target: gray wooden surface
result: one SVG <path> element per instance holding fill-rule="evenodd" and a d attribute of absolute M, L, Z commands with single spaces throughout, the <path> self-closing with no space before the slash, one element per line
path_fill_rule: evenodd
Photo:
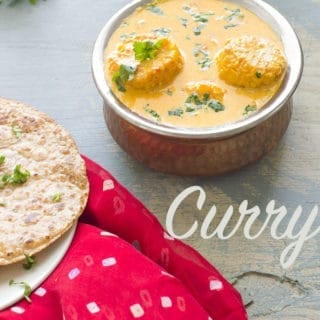
<path fill-rule="evenodd" d="M 219 212 L 212 227 L 220 221 L 227 207 L 231 204 L 236 208 L 246 198 L 252 206 L 259 205 L 262 211 L 271 199 L 275 199 L 278 205 L 286 206 L 290 216 L 298 205 L 303 205 L 305 216 L 298 222 L 302 225 L 313 207 L 319 204 L 320 170 L 320 146 L 319 142 L 320 128 L 320 0 L 267 1 L 282 12 L 294 26 L 301 39 L 305 54 L 305 69 L 302 81 L 294 97 L 294 114 L 289 129 L 278 147 L 260 162 L 241 171 L 217 178 L 184 178 L 166 175 L 151 171 L 132 160 L 114 142 L 105 126 L 102 113 L 102 102 L 94 86 L 90 70 L 90 61 L 93 42 L 102 26 L 127 0 L 104 0 L 86 1 L 46 0 L 33 6 L 23 1 L 12 7 L 1 4 L 0 9 L 0 95 L 30 103 L 51 116 L 70 131 L 82 152 L 105 167 L 152 210 L 164 225 L 168 208 L 175 197 L 188 186 L 199 185 L 207 192 L 206 206 L 200 212 L 196 207 L 196 197 L 191 197 L 179 211 L 175 221 L 176 232 L 185 232 L 196 218 L 201 222 L 212 205 L 216 204 Z M 319 235 L 306 243 L 298 259 L 289 270 L 282 270 L 279 261 L 280 254 L 288 241 L 275 241 L 267 230 L 255 241 L 246 240 L 241 227 L 236 235 L 229 240 L 221 240 L 216 237 L 204 241 L 197 232 L 186 241 L 199 250 L 231 280 L 238 276 L 237 286 L 241 291 L 246 302 L 251 302 L 247 309 L 251 319 L 320 319 L 320 262 Z M 259 219 L 263 223 L 266 214 L 262 214 Z"/>

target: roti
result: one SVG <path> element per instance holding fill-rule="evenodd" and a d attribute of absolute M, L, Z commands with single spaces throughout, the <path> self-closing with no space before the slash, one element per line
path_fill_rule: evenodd
<path fill-rule="evenodd" d="M 84 161 L 81 157 L 74 141 L 68 132 L 45 114 L 36 110 L 32 107 L 15 101 L 0 98 L 0 265 L 6 265 L 24 259 L 26 255 L 33 255 L 44 249 L 57 239 L 73 225 L 84 210 L 88 196 L 88 183 Z"/>

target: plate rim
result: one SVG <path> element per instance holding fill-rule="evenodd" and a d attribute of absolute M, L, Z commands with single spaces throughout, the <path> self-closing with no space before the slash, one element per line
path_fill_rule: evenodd
<path fill-rule="evenodd" d="M 4 281 L 1 278 L 4 278 L 1 270 L 14 266 L 14 270 L 19 271 L 19 266 L 21 269 L 21 276 L 19 272 L 17 281 L 24 281 L 30 285 L 32 292 L 37 288 L 49 277 L 64 258 L 74 238 L 78 223 L 76 220 L 71 227 L 56 240 L 43 250 L 37 253 L 35 257 L 40 257 L 40 262 L 35 265 L 35 268 L 28 270 L 23 269 L 22 265 L 22 261 L 0 267 L 0 283 L 0 287 L 5 285 Z M 0 303 L 0 312 L 11 307 L 16 303 L 23 299 L 23 289 L 18 286 L 9 286 L 9 281 L 13 278 L 9 275 L 7 280 L 8 288 L 7 294 L 1 290 Z M 52 260 L 48 269 L 48 260 Z M 26 281 L 31 278 L 31 281 Z M 28 277 L 22 277 L 26 275 Z M 12 292 L 16 292 L 13 295 Z M 1 297 L 7 297 L 4 299 Z"/>

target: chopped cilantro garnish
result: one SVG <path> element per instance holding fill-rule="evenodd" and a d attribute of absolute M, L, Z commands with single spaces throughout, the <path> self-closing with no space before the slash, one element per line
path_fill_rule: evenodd
<path fill-rule="evenodd" d="M 211 11 L 205 12 L 199 12 L 195 11 L 191 8 L 188 6 L 183 6 L 183 10 L 188 13 L 197 24 L 197 27 L 193 29 L 193 31 L 194 35 L 199 36 L 207 24 L 209 20 L 209 16 L 213 15 L 215 14 Z M 186 26 L 187 20 L 186 19 L 181 21 L 184 26 Z"/>
<path fill-rule="evenodd" d="M 112 80 L 117 84 L 117 87 L 119 91 L 124 92 L 126 91 L 125 84 L 126 82 L 132 78 L 136 70 L 134 67 L 126 65 L 121 64 L 118 72 L 115 74 L 114 75 Z"/>
<path fill-rule="evenodd" d="M 179 20 L 182 25 L 182 26 L 187 27 L 188 25 L 188 19 L 186 18 L 179 18 Z"/>
<path fill-rule="evenodd" d="M 12 134 L 18 139 L 20 139 L 22 134 L 22 130 L 19 126 L 15 125 L 13 125 L 11 126 Z"/>
<path fill-rule="evenodd" d="M 127 21 L 123 21 L 120 26 L 121 28 L 129 26 L 128 22 Z"/>
<path fill-rule="evenodd" d="M 258 79 L 262 78 L 262 73 L 258 71 L 255 73 L 255 74 L 257 78 L 260 78 Z"/>
<path fill-rule="evenodd" d="M 196 28 L 193 29 L 193 31 L 194 35 L 199 36 L 206 25 L 207 24 L 201 23 L 199 24 L 198 24 Z"/>
<path fill-rule="evenodd" d="M 52 199 L 53 202 L 60 202 L 62 199 L 62 195 L 64 195 L 60 192 L 59 192 L 55 194 L 54 194 L 51 199 Z"/>
<path fill-rule="evenodd" d="M 160 115 L 154 110 L 150 108 L 149 109 L 149 105 L 146 105 L 144 108 L 144 110 L 148 113 L 154 118 L 156 119 L 154 120 L 160 121 L 161 119 Z"/>
<path fill-rule="evenodd" d="M 182 108 L 177 108 L 175 109 L 169 110 L 168 113 L 169 116 L 176 116 L 180 117 L 182 116 L 184 112 Z"/>
<path fill-rule="evenodd" d="M 191 93 L 188 97 L 185 102 L 186 104 L 190 104 L 201 105 L 202 103 L 202 102 L 199 97 L 196 93 Z"/>
<path fill-rule="evenodd" d="M 207 103 L 208 107 L 212 109 L 216 112 L 224 111 L 225 109 L 224 105 L 220 102 L 214 99 L 212 99 Z"/>
<path fill-rule="evenodd" d="M 26 259 L 26 263 L 23 264 L 23 268 L 26 270 L 30 270 L 34 265 L 36 263 L 36 259 L 35 256 L 31 256 L 27 254 L 24 254 Z"/>
<path fill-rule="evenodd" d="M 235 27 L 239 25 L 237 24 L 229 23 L 231 24 L 228 24 L 224 25 L 224 29 L 234 28 Z"/>
<path fill-rule="evenodd" d="M 225 108 L 223 104 L 217 100 L 213 99 L 210 99 L 210 94 L 208 93 L 204 93 L 201 99 L 196 93 L 192 93 L 187 99 L 185 103 L 187 108 L 190 110 L 186 112 L 192 112 L 196 110 L 194 109 L 200 109 L 205 107 L 209 107 L 209 108 L 214 110 L 215 112 L 224 111 Z"/>
<path fill-rule="evenodd" d="M 198 58 L 196 61 L 198 65 L 200 65 L 201 70 L 205 70 L 209 69 L 213 61 L 212 60 L 209 56 L 209 52 L 208 51 L 203 49 L 200 44 L 196 44 L 196 45 L 193 51 L 193 55 Z"/>
<path fill-rule="evenodd" d="M 172 96 L 173 94 L 173 92 L 170 88 L 166 90 L 166 93 L 168 96 Z"/>
<path fill-rule="evenodd" d="M 196 62 L 200 65 L 201 70 L 205 70 L 209 69 L 211 65 L 213 62 L 211 58 L 207 57 L 206 57 L 202 59 L 200 59 Z"/>
<path fill-rule="evenodd" d="M 257 110 L 257 106 L 255 105 L 247 105 L 244 110 L 243 115 L 247 115 L 251 112 L 253 112 Z"/>
<path fill-rule="evenodd" d="M 186 106 L 186 110 L 184 110 L 188 113 L 190 113 L 196 111 L 196 108 L 190 106 Z"/>
<path fill-rule="evenodd" d="M 139 61 L 143 61 L 153 59 L 157 54 L 162 45 L 162 41 L 161 39 L 154 43 L 151 41 L 136 41 L 133 46 L 134 51 L 135 55 L 135 59 Z"/>
<path fill-rule="evenodd" d="M 195 93 L 191 93 L 187 98 L 185 102 L 185 109 L 181 108 L 177 108 L 175 109 L 169 110 L 168 114 L 171 116 L 179 116 L 179 117 L 185 112 L 191 114 L 189 113 L 197 114 L 197 111 L 201 109 L 208 109 L 208 108 L 213 110 L 216 112 L 224 111 L 225 107 L 222 103 L 215 99 L 210 99 L 210 93 L 204 93 L 201 98 L 199 95 Z"/>
<path fill-rule="evenodd" d="M 230 14 L 224 18 L 225 20 L 230 22 L 231 21 L 232 21 L 237 18 L 243 18 L 244 16 L 245 15 L 241 12 L 240 8 L 233 9 L 225 8 L 226 11 L 229 11 Z"/>
<path fill-rule="evenodd" d="M 124 40 L 128 39 L 129 38 L 128 34 L 121 34 L 119 38 L 119 39 L 123 41 Z"/>
<path fill-rule="evenodd" d="M 159 7 L 153 4 L 149 5 L 145 8 L 155 14 L 161 15 L 165 15 L 164 14 L 163 10 Z"/>
<path fill-rule="evenodd" d="M 0 155 L 0 165 L 4 164 L 6 157 L 4 155 Z"/>
<path fill-rule="evenodd" d="M 193 55 L 196 57 L 200 56 L 198 55 L 208 56 L 209 54 L 209 52 L 201 48 L 201 44 L 196 44 L 196 45 L 193 51 Z"/>
<path fill-rule="evenodd" d="M 152 30 L 153 33 L 160 36 L 168 36 L 170 34 L 171 30 L 171 29 L 163 27 L 161 28 L 157 28 Z"/>
<path fill-rule="evenodd" d="M 30 172 L 27 170 L 23 171 L 21 170 L 21 166 L 19 163 L 14 169 L 13 174 L 6 174 L 2 176 L 2 180 L 3 184 L 10 184 L 14 185 L 21 184 L 25 183 L 30 176 Z"/>
<path fill-rule="evenodd" d="M 183 10 L 191 15 L 192 19 L 196 22 L 201 22 L 205 23 L 208 22 L 209 18 L 209 16 L 214 15 L 214 12 L 210 11 L 206 12 L 199 12 L 195 11 L 188 6 L 184 6 L 183 9 Z"/>
<path fill-rule="evenodd" d="M 11 279 L 9 282 L 10 287 L 11 286 L 13 285 L 17 285 L 23 288 L 24 289 L 24 293 L 23 294 L 25 299 L 30 303 L 31 303 L 30 295 L 32 291 L 30 285 L 23 281 L 19 282 L 15 282 L 15 281 Z"/>

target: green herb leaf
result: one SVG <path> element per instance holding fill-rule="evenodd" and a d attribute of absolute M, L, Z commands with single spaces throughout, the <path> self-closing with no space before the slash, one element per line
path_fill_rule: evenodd
<path fill-rule="evenodd" d="M 150 108 L 149 109 L 149 105 L 146 105 L 144 108 L 144 110 L 152 116 L 156 121 L 160 121 L 161 119 L 160 115 L 154 110 Z"/>
<path fill-rule="evenodd" d="M 197 61 L 197 64 L 200 65 L 201 70 L 205 70 L 209 69 L 211 65 L 213 62 L 211 58 L 207 57 L 204 58 Z"/>
<path fill-rule="evenodd" d="M 238 26 L 238 24 L 234 24 L 230 23 L 231 24 L 224 25 L 224 29 L 226 29 L 226 30 L 230 28 L 234 28 L 234 27 Z"/>
<path fill-rule="evenodd" d="M 199 25 L 195 28 L 193 30 L 194 35 L 198 36 L 201 35 L 202 30 L 205 28 L 206 24 L 202 23 L 198 24 Z"/>
<path fill-rule="evenodd" d="M 163 10 L 159 7 L 153 4 L 149 5 L 145 8 L 155 14 L 161 15 L 165 15 L 164 14 Z"/>
<path fill-rule="evenodd" d="M 159 36 L 168 36 L 170 34 L 171 30 L 172 29 L 161 27 L 163 28 L 157 28 L 152 30 L 153 33 Z"/>
<path fill-rule="evenodd" d="M 225 110 L 225 106 L 220 102 L 219 101 L 214 99 L 210 99 L 210 94 L 208 93 L 204 93 L 201 99 L 196 93 L 193 93 L 189 95 L 185 102 L 186 110 L 186 112 L 193 112 L 200 109 L 208 107 L 216 112 L 224 111 Z"/>
<path fill-rule="evenodd" d="M 30 296 L 32 291 L 32 290 L 30 286 L 30 285 L 23 281 L 19 282 L 15 282 L 15 281 L 11 279 L 9 282 L 9 284 L 10 286 L 15 285 L 17 285 L 23 288 L 24 290 L 24 297 L 30 304 L 31 302 Z"/>
<path fill-rule="evenodd" d="M 6 157 L 4 155 L 0 155 L 0 165 L 4 164 Z"/>
<path fill-rule="evenodd" d="M 196 45 L 193 51 L 193 55 L 198 58 L 196 61 L 197 64 L 200 65 L 201 70 L 208 70 L 213 62 L 209 55 L 209 52 L 201 47 L 201 44 L 196 44 Z"/>
<path fill-rule="evenodd" d="M 12 125 L 11 128 L 12 134 L 18 139 L 20 139 L 22 134 L 22 130 L 19 126 L 15 125 Z"/>
<path fill-rule="evenodd" d="M 192 18 L 192 20 L 196 22 L 197 23 L 197 27 L 193 29 L 193 31 L 194 35 L 199 36 L 207 24 L 209 20 L 209 16 L 213 15 L 215 14 L 211 11 L 205 12 L 199 12 L 195 11 L 191 8 L 188 6 L 183 6 L 183 10 L 189 14 Z M 186 22 L 188 22 L 184 20 L 183 22 L 182 20 L 182 24 L 186 26 Z"/>
<path fill-rule="evenodd" d="M 26 270 L 30 270 L 34 265 L 36 263 L 36 259 L 35 256 L 31 256 L 27 254 L 24 254 L 26 259 L 26 263 L 23 264 L 23 268 Z"/>
<path fill-rule="evenodd" d="M 220 102 L 214 99 L 211 99 L 208 103 L 208 107 L 212 109 L 216 112 L 224 111 L 225 110 L 225 106 Z"/>
<path fill-rule="evenodd" d="M 14 169 L 13 174 L 7 174 L 3 175 L 2 180 L 3 183 L 6 184 L 11 184 L 13 185 L 22 184 L 26 182 L 30 176 L 30 172 L 27 170 L 23 171 L 21 170 L 21 166 L 19 163 Z"/>
<path fill-rule="evenodd" d="M 255 105 L 247 105 L 244 110 L 243 114 L 244 116 L 250 114 L 248 113 L 253 112 L 257 110 L 257 106 Z"/>
<path fill-rule="evenodd" d="M 241 12 L 240 8 L 233 9 L 225 8 L 226 11 L 229 11 L 230 14 L 224 18 L 226 21 L 230 21 L 228 22 L 235 20 L 233 19 L 241 18 L 241 20 L 244 16 L 245 15 Z"/>
<path fill-rule="evenodd" d="M 255 74 L 257 78 L 260 78 L 258 79 L 262 78 L 262 73 L 258 71 L 255 73 Z"/>
<path fill-rule="evenodd" d="M 10 6 L 13 6 L 19 2 L 21 1 L 19 0 L 10 0 L 4 1 L 6 0 L 0 0 L 0 5 L 5 2 Z M 38 1 L 39 0 L 29 0 L 29 3 L 35 5 Z"/>
<path fill-rule="evenodd" d="M 191 113 L 196 111 L 197 109 L 193 107 L 189 106 L 186 106 L 186 110 L 184 110 L 188 113 Z"/>
<path fill-rule="evenodd" d="M 114 75 L 112 79 L 117 85 L 118 90 L 122 92 L 126 92 L 125 83 L 133 77 L 136 70 L 134 67 L 121 64 L 118 72 L 115 74 Z"/>
<path fill-rule="evenodd" d="M 186 18 L 179 18 L 179 20 L 182 25 L 182 26 L 187 27 L 188 25 L 188 19 Z"/>
<path fill-rule="evenodd" d="M 188 104 L 202 105 L 203 104 L 201 100 L 197 94 L 195 93 L 191 93 L 186 100 L 185 103 Z"/>
<path fill-rule="evenodd" d="M 175 109 L 169 110 L 168 113 L 169 116 L 175 116 L 180 117 L 182 116 L 184 112 L 182 108 L 177 108 Z"/>
<path fill-rule="evenodd" d="M 143 61 L 153 59 L 157 54 L 162 45 L 162 41 L 161 39 L 154 43 L 151 41 L 138 41 L 134 43 L 133 47 L 135 55 L 135 59 L 139 61 Z"/>
<path fill-rule="evenodd" d="M 173 91 L 171 89 L 167 89 L 166 92 L 166 93 L 168 96 L 172 96 L 173 95 Z"/>
<path fill-rule="evenodd" d="M 61 201 L 62 199 L 62 195 L 64 195 L 60 192 L 59 192 L 55 194 L 54 194 L 51 199 L 52 199 L 52 201 L 56 203 Z"/>

